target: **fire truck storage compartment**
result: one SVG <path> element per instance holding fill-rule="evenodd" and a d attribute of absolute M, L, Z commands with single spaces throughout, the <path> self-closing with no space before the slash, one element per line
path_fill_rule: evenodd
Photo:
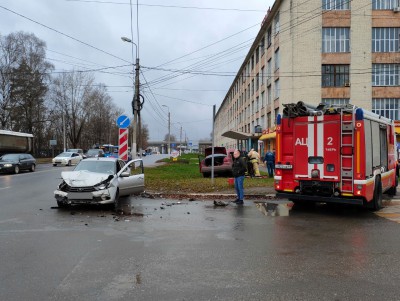
<path fill-rule="evenodd" d="M 388 169 L 388 149 L 387 138 L 386 125 L 380 125 L 378 122 L 366 119 L 364 120 L 365 134 L 365 144 L 366 158 L 372 158 L 372 160 L 366 160 L 366 166 L 367 176 L 373 176 L 373 169 L 379 167 L 384 167 L 384 171 Z"/>

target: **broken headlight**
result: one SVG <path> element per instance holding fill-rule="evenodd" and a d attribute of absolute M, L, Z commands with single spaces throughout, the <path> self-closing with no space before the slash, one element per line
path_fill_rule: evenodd
<path fill-rule="evenodd" d="M 64 191 L 65 192 L 68 190 L 68 186 L 65 181 L 63 181 L 59 184 L 58 188 L 60 191 Z"/>
<path fill-rule="evenodd" d="M 108 178 L 101 182 L 95 185 L 94 184 L 94 189 L 98 191 L 99 190 L 103 190 L 107 188 L 108 188 L 109 185 L 111 180 L 113 179 L 113 175 L 110 175 Z"/>

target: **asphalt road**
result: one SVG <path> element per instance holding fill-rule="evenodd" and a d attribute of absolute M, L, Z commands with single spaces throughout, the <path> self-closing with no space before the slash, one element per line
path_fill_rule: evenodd
<path fill-rule="evenodd" d="M 52 193 L 59 181 L 60 172 L 71 168 L 40 165 L 34 173 L 27 172 L 16 175 L 0 175 L 0 300 L 400 300 L 400 225 L 361 209 L 347 206 L 329 207 L 293 208 L 289 217 L 264 216 L 249 199 L 243 206 L 214 207 L 211 201 L 172 200 L 137 198 L 124 198 L 117 214 L 110 208 L 76 207 L 68 210 L 52 209 L 56 204 Z"/>

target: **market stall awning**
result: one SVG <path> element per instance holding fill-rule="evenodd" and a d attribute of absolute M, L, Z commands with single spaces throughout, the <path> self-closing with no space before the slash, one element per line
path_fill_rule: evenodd
<path fill-rule="evenodd" d="M 263 140 L 274 139 L 276 138 L 276 132 L 271 132 L 273 133 L 269 133 L 262 135 L 259 139 L 259 140 Z"/>
<path fill-rule="evenodd" d="M 400 135 L 400 126 L 395 126 L 395 133 L 399 135 Z"/>
<path fill-rule="evenodd" d="M 254 138 L 258 137 L 258 136 L 248 133 L 246 133 L 234 131 L 230 130 L 232 131 L 228 131 L 222 134 L 223 137 L 225 137 L 238 140 L 246 140 L 250 138 Z"/>

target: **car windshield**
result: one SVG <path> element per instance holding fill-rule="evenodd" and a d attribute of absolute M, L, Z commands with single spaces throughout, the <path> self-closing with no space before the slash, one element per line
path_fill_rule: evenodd
<path fill-rule="evenodd" d="M 9 155 L 5 155 L 0 158 L 4 161 L 12 161 L 19 160 L 19 155 L 15 154 L 7 154 Z"/>
<path fill-rule="evenodd" d="M 115 165 L 114 161 L 88 161 L 84 160 L 79 163 L 74 170 L 75 171 L 81 171 L 83 170 L 98 173 L 104 173 L 112 175 L 115 174 Z"/>
<path fill-rule="evenodd" d="M 60 154 L 56 157 L 71 157 L 71 154 L 73 153 L 64 152 Z"/>
<path fill-rule="evenodd" d="M 67 152 L 79 152 L 79 149 L 68 149 Z"/>

